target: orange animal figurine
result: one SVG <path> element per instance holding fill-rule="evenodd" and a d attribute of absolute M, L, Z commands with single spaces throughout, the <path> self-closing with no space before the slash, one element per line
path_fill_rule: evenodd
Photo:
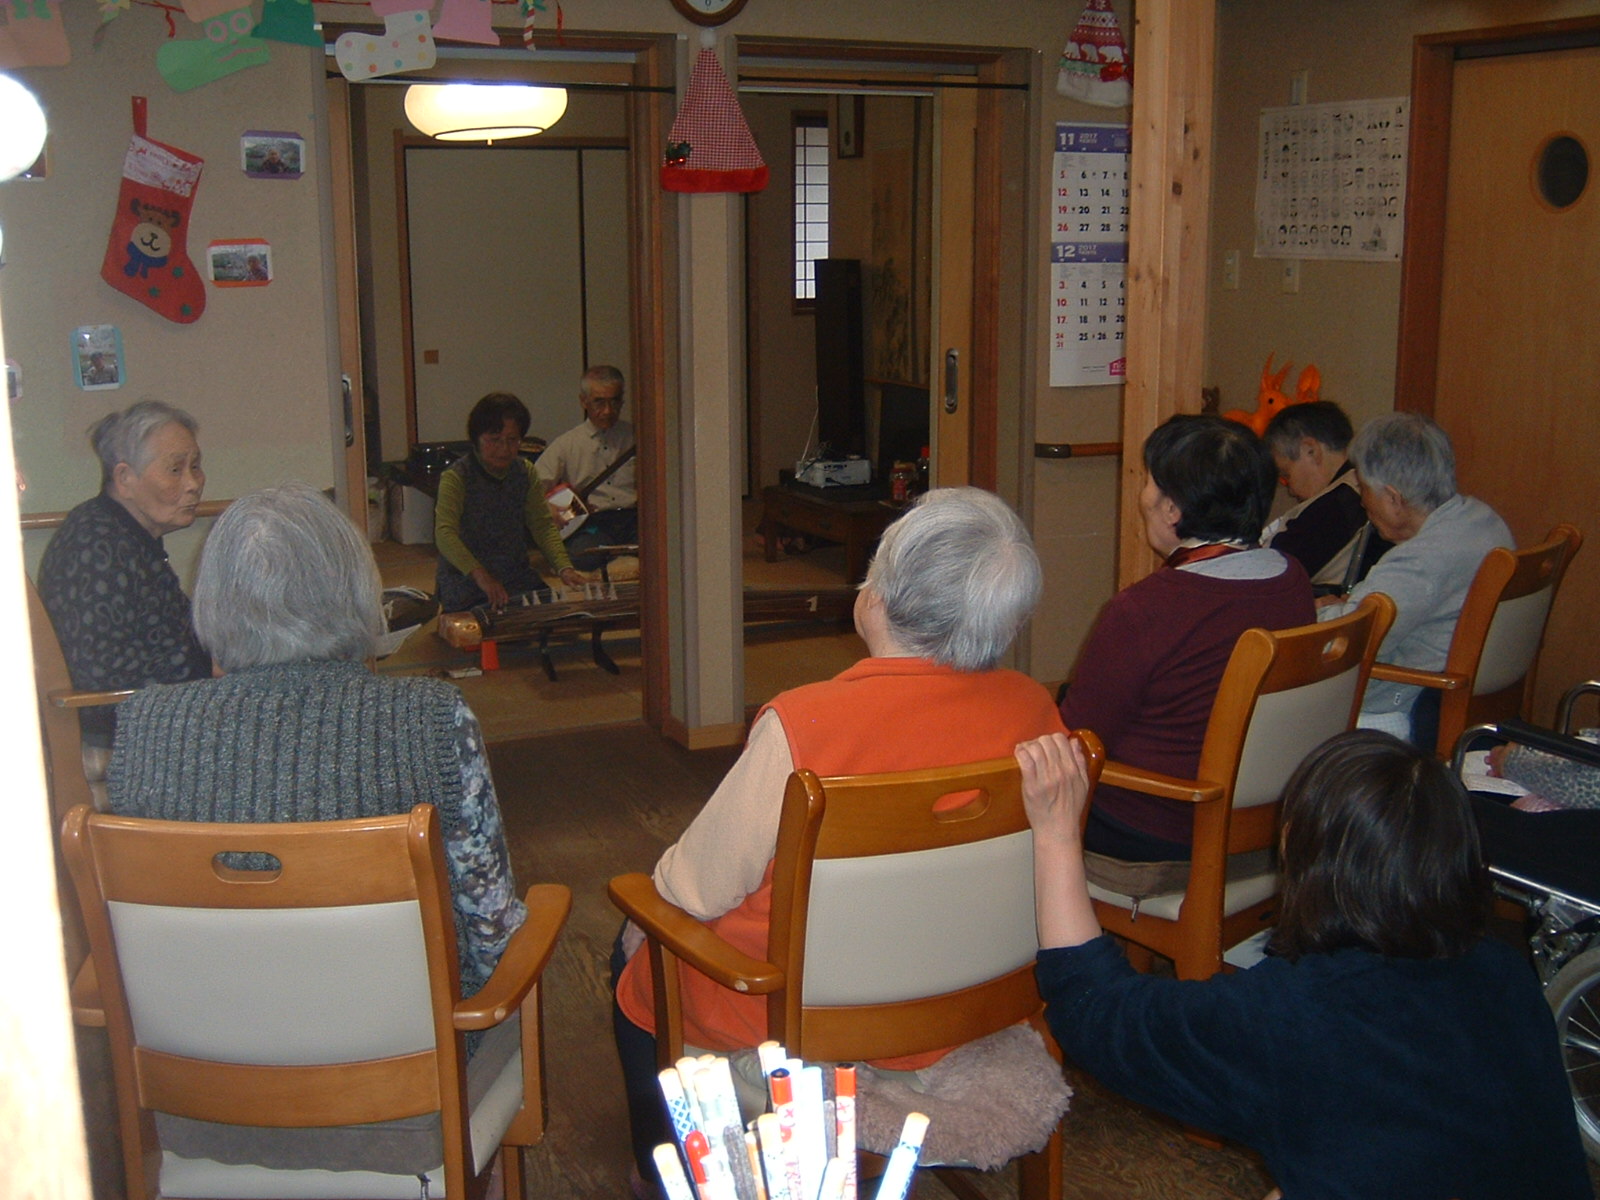
<path fill-rule="evenodd" d="M 1291 399 L 1281 388 L 1293 364 L 1287 362 L 1275 375 L 1272 371 L 1273 355 L 1269 354 L 1263 368 L 1256 410 L 1252 412 L 1236 409 L 1225 411 L 1220 415 L 1250 427 L 1258 436 L 1262 436 L 1273 417 L 1284 408 L 1292 404 L 1316 401 L 1320 395 L 1320 372 L 1314 364 L 1307 364 L 1298 378 L 1295 396 Z"/>

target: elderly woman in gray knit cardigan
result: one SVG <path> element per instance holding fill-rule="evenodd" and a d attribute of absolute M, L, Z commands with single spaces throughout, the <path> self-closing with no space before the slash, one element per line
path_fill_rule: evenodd
<path fill-rule="evenodd" d="M 404 813 L 421 801 L 438 806 L 453 902 L 463 994 L 480 990 L 527 911 L 517 893 L 479 725 L 455 688 L 439 680 L 377 677 L 365 665 L 384 629 L 379 576 L 368 542 L 323 495 L 301 483 L 246 494 L 229 506 L 210 534 L 202 556 L 193 602 L 194 629 L 221 673 L 220 678 L 145 688 L 121 706 L 108 779 L 109 802 L 116 813 L 172 820 L 243 822 L 311 821 Z M 318 1129 L 270 1129 L 213 1124 L 158 1113 L 162 1147 L 183 1156 L 288 1169 L 372 1170 L 425 1169 L 438 1161 L 438 1114 L 375 1125 Z M 488 1036 L 469 1038 L 468 1079 L 493 1074 L 517 1047 L 516 1025 L 510 1022 Z"/>
<path fill-rule="evenodd" d="M 367 540 L 323 495 L 305 484 L 288 484 L 241 496 L 219 518 L 204 548 L 193 599 L 194 630 L 222 674 L 220 678 L 146 688 L 122 705 L 108 779 L 109 804 L 118 813 L 173 820 L 260 822 L 325 820 L 404 813 L 420 801 L 438 805 L 454 904 L 463 992 L 469 996 L 483 985 L 526 912 L 517 894 L 480 728 L 457 689 L 439 680 L 379 677 L 364 665 L 384 629 L 378 572 Z"/>

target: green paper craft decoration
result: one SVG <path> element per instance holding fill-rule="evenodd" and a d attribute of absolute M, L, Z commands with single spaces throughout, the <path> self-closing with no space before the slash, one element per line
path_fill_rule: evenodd
<path fill-rule="evenodd" d="M 185 92 L 245 69 L 265 64 L 271 58 L 267 42 L 249 36 L 255 22 L 248 5 L 217 13 L 215 4 L 201 5 L 192 0 L 184 6 L 192 19 L 203 22 L 205 38 L 164 42 L 157 50 L 157 69 L 175 91 Z M 203 10 L 207 15 L 197 16 Z"/>
<path fill-rule="evenodd" d="M 311 0 L 265 0 L 261 19 L 254 31 L 255 36 L 264 40 L 310 46 L 321 50 L 324 44 L 323 37 L 317 29 Z"/>

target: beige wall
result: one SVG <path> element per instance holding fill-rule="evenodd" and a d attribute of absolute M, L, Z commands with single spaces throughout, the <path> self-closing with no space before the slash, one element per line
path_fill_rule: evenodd
<path fill-rule="evenodd" d="M 1304 260 L 1298 294 L 1284 294 L 1279 283 L 1280 260 L 1253 257 L 1254 176 L 1259 109 L 1290 104 L 1291 77 L 1299 70 L 1309 71 L 1308 103 L 1409 95 L 1413 37 L 1420 34 L 1558 19 L 1600 12 L 1596 0 L 1351 0 L 1335 5 L 1312 0 L 1223 0 L 1219 7 L 1216 123 L 1218 133 L 1210 247 L 1210 318 L 1207 381 L 1222 389 L 1222 407 L 1253 409 L 1262 366 L 1269 352 L 1298 365 L 1314 361 L 1322 371 L 1323 397 L 1343 404 L 1357 423 L 1393 408 L 1400 264 Z M 1230 249 L 1241 253 L 1240 289 L 1222 289 L 1223 260 Z"/>
<path fill-rule="evenodd" d="M 189 94 L 176 94 L 157 72 L 153 56 L 167 35 L 160 13 L 139 9 L 106 28 L 99 46 L 90 43 L 98 20 L 94 5 L 62 5 L 75 58 L 68 66 L 15 72 L 41 98 L 50 122 L 48 178 L 0 184 L 8 354 L 20 366 L 24 396 L 11 407 L 18 462 L 28 484 L 20 503 L 23 512 L 66 510 L 99 489 L 99 471 L 84 434 L 91 421 L 142 398 L 158 398 L 190 410 L 200 423 L 208 497 L 222 499 L 288 477 L 327 487 L 335 482 L 335 361 L 326 320 L 329 284 L 322 190 L 327 184 L 319 126 L 321 61 L 309 48 L 274 46 L 269 67 L 240 72 Z M 149 136 L 205 160 L 184 245 L 202 269 L 205 246 L 214 239 L 261 238 L 272 244 L 274 281 L 266 287 L 217 289 L 207 284 L 205 313 L 189 326 L 172 323 L 105 284 L 99 274 L 117 204 L 122 163 L 132 129 L 128 99 L 136 94 L 149 97 Z M 87 324 L 115 324 L 123 335 L 127 383 L 120 390 L 80 391 L 69 367 L 69 334 Z M 240 170 L 239 134 L 251 130 L 295 131 L 306 137 L 306 174 L 295 182 L 250 180 Z M 169 554 L 187 579 L 206 521 L 168 539 Z M 30 567 L 36 564 L 47 536 L 30 533 L 24 543 Z"/>

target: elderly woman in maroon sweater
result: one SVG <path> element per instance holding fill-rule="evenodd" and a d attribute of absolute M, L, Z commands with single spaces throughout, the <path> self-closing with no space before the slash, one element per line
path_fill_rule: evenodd
<path fill-rule="evenodd" d="M 1213 699 L 1237 638 L 1248 627 L 1287 628 L 1315 620 L 1312 587 L 1298 561 L 1258 544 L 1276 485 L 1276 470 L 1268 449 L 1247 426 L 1217 417 L 1179 414 L 1155 429 L 1142 449 L 1147 475 L 1140 501 L 1148 544 L 1166 560 L 1160 569 L 1112 597 L 1087 638 L 1060 707 L 1067 728 L 1089 727 L 1103 739 L 1109 759 L 1177 777 L 1194 777 Z M 1105 785 L 1095 791 L 1086 834 L 1087 851 L 1139 863 L 1189 859 L 1193 814 L 1189 805 Z"/>

